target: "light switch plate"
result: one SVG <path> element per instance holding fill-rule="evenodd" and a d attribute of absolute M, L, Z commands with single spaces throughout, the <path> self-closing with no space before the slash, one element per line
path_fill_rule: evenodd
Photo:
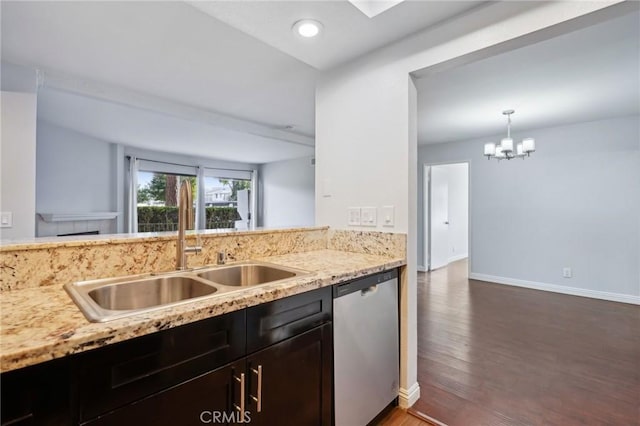
<path fill-rule="evenodd" d="M 381 209 L 381 217 L 382 225 L 386 227 L 393 227 L 394 225 L 394 206 L 383 206 Z"/>
<path fill-rule="evenodd" d="M 361 225 L 361 209 L 358 207 L 349 207 L 348 210 L 348 225 L 351 226 L 357 226 Z"/>
<path fill-rule="evenodd" d="M 374 227 L 377 226 L 377 207 L 361 207 L 361 226 L 370 226 Z"/>
<path fill-rule="evenodd" d="M 322 185 L 321 192 L 323 198 L 331 197 L 332 193 L 332 183 L 331 179 L 327 178 L 326 178 L 322 180 Z"/>
<path fill-rule="evenodd" d="M 12 226 L 12 212 L 0 212 L 0 227 L 3 228 L 11 228 Z"/>

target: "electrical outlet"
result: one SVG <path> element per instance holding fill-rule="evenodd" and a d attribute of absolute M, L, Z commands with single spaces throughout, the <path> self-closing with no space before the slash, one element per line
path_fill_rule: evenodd
<path fill-rule="evenodd" d="M 348 225 L 351 226 L 357 226 L 361 225 L 361 209 L 358 207 L 352 207 L 348 208 Z"/>
<path fill-rule="evenodd" d="M 563 270 L 563 277 L 566 278 L 572 278 L 572 268 L 570 267 L 564 267 Z"/>
<path fill-rule="evenodd" d="M 361 207 L 361 226 L 370 226 L 374 227 L 377 226 L 377 207 Z"/>

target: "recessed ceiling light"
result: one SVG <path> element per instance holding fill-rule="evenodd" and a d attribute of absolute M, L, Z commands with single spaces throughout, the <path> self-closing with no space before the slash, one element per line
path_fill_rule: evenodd
<path fill-rule="evenodd" d="M 311 38 L 319 35 L 323 27 L 321 23 L 315 20 L 309 19 L 304 19 L 298 21 L 293 24 L 292 30 L 298 35 L 307 38 Z"/>

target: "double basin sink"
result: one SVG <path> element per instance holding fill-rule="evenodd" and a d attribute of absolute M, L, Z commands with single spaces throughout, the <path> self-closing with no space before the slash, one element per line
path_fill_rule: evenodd
<path fill-rule="evenodd" d="M 65 289 L 86 317 L 93 322 L 102 322 L 176 305 L 241 289 L 301 276 L 309 272 L 261 262 L 245 262 L 226 266 L 204 267 L 186 271 L 179 271 L 160 274 L 147 274 L 116 278 L 85 281 L 66 284 Z"/>

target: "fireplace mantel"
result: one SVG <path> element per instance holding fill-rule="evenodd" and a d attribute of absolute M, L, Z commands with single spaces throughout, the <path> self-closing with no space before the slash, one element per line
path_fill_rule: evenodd
<path fill-rule="evenodd" d="M 86 221 L 97 220 L 105 220 L 116 219 L 119 214 L 118 212 L 86 212 L 82 213 L 37 213 L 45 222 L 53 223 L 52 222 Z"/>

